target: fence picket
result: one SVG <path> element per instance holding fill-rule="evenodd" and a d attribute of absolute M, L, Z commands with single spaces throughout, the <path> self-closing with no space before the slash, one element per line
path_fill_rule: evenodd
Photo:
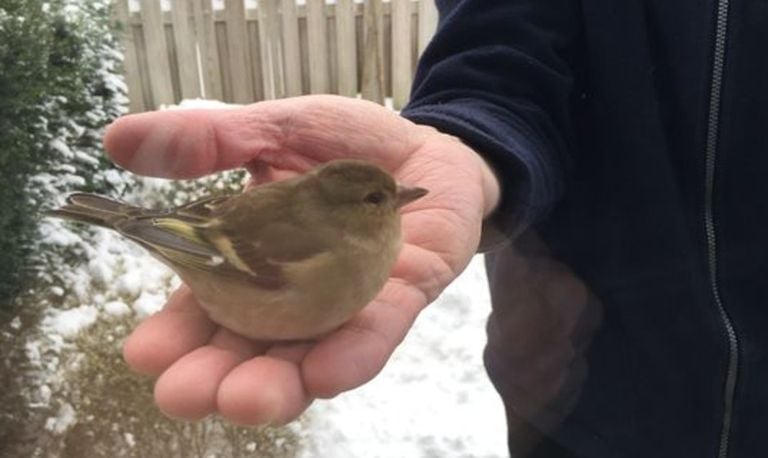
<path fill-rule="evenodd" d="M 249 61 L 248 42 L 244 0 L 225 0 L 224 16 L 225 16 L 228 57 L 230 83 L 232 88 L 232 100 L 237 103 L 248 103 L 254 100 L 253 88 L 253 79 Z"/>
<path fill-rule="evenodd" d="M 438 12 L 434 0 L 420 0 L 418 3 L 418 54 L 420 55 L 424 50 L 431 39 L 435 32 L 438 20 Z"/>
<path fill-rule="evenodd" d="M 298 11 L 296 0 L 282 0 L 281 4 L 282 34 L 285 92 L 285 96 L 297 96 L 303 93 L 302 85 L 301 70 L 300 38 L 299 34 Z"/>
<path fill-rule="evenodd" d="M 201 75 L 203 82 L 204 97 L 220 100 L 224 100 L 220 67 L 221 67 L 216 37 L 213 11 L 212 5 L 210 0 L 194 0 L 192 3 L 198 49 L 200 53 Z"/>
<path fill-rule="evenodd" d="M 281 36 L 277 5 L 278 0 L 261 0 L 258 11 L 259 35 L 261 53 L 263 88 L 264 86 L 264 98 L 269 99 L 282 98 L 284 93 L 283 78 L 282 50 L 280 48 Z"/>
<path fill-rule="evenodd" d="M 170 66 L 160 3 L 152 0 L 140 0 L 141 13 L 149 77 L 151 87 L 153 104 L 157 105 L 174 103 Z"/>
<path fill-rule="evenodd" d="M 140 72 L 140 68 L 133 36 L 133 26 L 129 18 L 128 0 L 116 0 L 114 12 L 115 19 L 120 25 L 120 40 L 124 49 L 124 64 L 126 84 L 128 89 L 129 105 L 130 112 L 140 112 L 153 107 L 145 105 L 144 101 L 145 97 L 143 93 L 143 89 Z"/>
<path fill-rule="evenodd" d="M 399 110 L 407 103 L 409 96 L 412 76 L 411 61 L 411 0 L 391 0 L 392 42 L 392 87 L 393 105 L 395 109 Z"/>
<path fill-rule="evenodd" d="M 363 98 L 380 103 L 384 103 L 384 58 L 382 50 L 383 46 L 383 29 L 382 0 L 366 0 L 364 4 L 364 48 L 362 74 L 362 86 L 361 90 Z"/>
<path fill-rule="evenodd" d="M 246 9 L 245 0 L 223 0 L 224 9 L 215 9 L 213 0 L 171 0 L 171 10 L 162 13 L 159 0 L 140 0 L 141 11 L 129 13 L 128 0 L 116 0 L 116 19 L 124 25 L 121 37 L 125 51 L 125 72 L 132 112 L 147 110 L 185 98 L 203 97 L 239 103 L 311 93 L 336 93 L 351 97 L 358 96 L 381 103 L 392 95 L 395 108 L 400 108 L 406 103 L 416 59 L 434 32 L 437 16 L 433 0 L 342 0 L 327 4 L 325 0 L 307 0 L 301 4 L 294 0 L 259 0 L 257 9 Z"/>
<path fill-rule="evenodd" d="M 310 93 L 327 93 L 330 89 L 328 70 L 327 31 L 326 32 L 325 4 L 324 0 L 307 0 L 306 5 L 309 60 Z"/>
<path fill-rule="evenodd" d="M 178 65 L 180 92 L 182 98 L 199 98 L 202 94 L 198 71 L 196 47 L 193 45 L 197 42 L 190 19 L 192 13 L 188 0 L 173 0 L 171 9 L 173 28 L 173 35 L 176 45 L 176 53 Z"/>
<path fill-rule="evenodd" d="M 266 41 L 261 37 L 263 21 L 254 20 L 246 22 L 249 42 L 255 44 L 248 47 L 250 52 L 251 73 L 253 77 L 253 82 L 254 100 L 264 100 L 269 98 L 265 92 L 265 84 L 263 67 L 262 52 L 260 44 Z"/>
<path fill-rule="evenodd" d="M 338 94 L 353 97 L 358 93 L 357 68 L 357 56 L 355 26 L 355 5 L 354 0 L 337 0 L 335 16 L 336 20 L 336 31 L 338 55 L 338 65 L 337 69 L 338 81 Z"/>

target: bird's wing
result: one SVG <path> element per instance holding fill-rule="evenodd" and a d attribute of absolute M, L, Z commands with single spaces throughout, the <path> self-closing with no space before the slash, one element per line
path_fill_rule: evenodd
<path fill-rule="evenodd" d="M 186 217 L 195 219 L 206 220 L 212 216 L 220 205 L 237 196 L 233 195 L 218 195 L 204 198 L 179 207 L 174 210 L 174 215 L 179 216 Z"/>
<path fill-rule="evenodd" d="M 115 226 L 118 231 L 135 241 L 171 265 L 209 272 L 213 275 L 218 275 L 245 280 L 255 286 L 267 289 L 277 289 L 283 287 L 286 283 L 282 270 L 279 265 L 272 264 L 265 259 L 256 257 L 248 257 L 249 265 L 244 265 L 228 249 L 221 250 L 222 243 L 213 243 L 204 236 L 201 227 L 170 215 L 162 217 L 146 217 L 123 221 Z"/>
<path fill-rule="evenodd" d="M 179 219 L 173 216 L 144 216 L 127 219 L 117 222 L 114 227 L 121 233 L 171 263 L 193 268 L 209 268 L 223 264 L 225 260 L 215 247 L 197 234 L 195 225 L 183 219 Z"/>
<path fill-rule="evenodd" d="M 268 222 L 257 231 L 255 237 L 246 239 L 240 236 L 221 230 L 217 232 L 209 231 L 206 235 L 229 265 L 252 278 L 256 283 L 265 288 L 275 289 L 283 286 L 288 282 L 284 270 L 286 264 L 300 263 L 330 251 L 327 245 L 311 231 L 302 230 L 293 225 L 276 222 Z"/>
<path fill-rule="evenodd" d="M 295 202 L 291 202 L 291 196 L 286 194 L 286 187 L 272 186 L 252 188 L 244 199 L 237 197 L 219 207 L 213 218 L 214 224 L 208 224 L 200 229 L 203 237 L 211 242 L 228 262 L 242 271 L 260 277 L 283 278 L 283 264 L 300 262 L 328 252 L 331 248 L 326 228 L 316 227 L 308 227 L 295 216 Z"/>
<path fill-rule="evenodd" d="M 299 262 L 329 251 L 319 228 L 305 228 L 293 217 L 286 188 L 278 186 L 267 186 L 250 189 L 245 200 L 242 195 L 214 197 L 205 199 L 171 210 L 143 214 L 117 223 L 114 227 L 124 235 L 136 241 L 171 264 L 175 264 L 190 268 L 212 271 L 218 274 L 240 277 L 255 285 L 267 289 L 278 289 L 287 284 L 283 269 L 285 263 Z"/>

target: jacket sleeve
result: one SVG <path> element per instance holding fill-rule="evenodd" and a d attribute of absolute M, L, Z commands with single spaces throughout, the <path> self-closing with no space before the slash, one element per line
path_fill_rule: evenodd
<path fill-rule="evenodd" d="M 487 159 L 497 172 L 502 188 L 502 198 L 498 209 L 485 225 L 482 247 L 488 248 L 487 229 L 512 237 L 540 219 L 561 194 L 563 169 L 566 165 L 566 141 L 569 136 L 569 104 L 573 80 L 571 66 L 579 30 L 580 14 L 577 0 L 437 0 L 439 23 L 435 35 L 420 59 L 409 104 L 402 112 L 403 116 L 417 123 L 431 125 L 444 132 L 457 136 Z"/>

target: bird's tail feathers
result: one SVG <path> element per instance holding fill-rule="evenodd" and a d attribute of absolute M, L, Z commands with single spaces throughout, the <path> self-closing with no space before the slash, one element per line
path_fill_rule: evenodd
<path fill-rule="evenodd" d="M 74 193 L 67 197 L 66 204 L 61 208 L 50 210 L 45 212 L 45 216 L 52 216 L 87 223 L 108 228 L 114 228 L 114 224 L 140 208 L 99 195 L 87 193 Z"/>

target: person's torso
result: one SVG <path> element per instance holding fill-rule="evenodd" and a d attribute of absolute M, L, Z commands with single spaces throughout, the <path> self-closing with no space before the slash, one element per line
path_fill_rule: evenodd
<path fill-rule="evenodd" d="M 506 398 L 518 400 L 521 414 L 567 448 L 594 452 L 585 456 L 673 457 L 706 456 L 753 457 L 762 450 L 762 432 L 768 424 L 768 283 L 763 278 L 768 262 L 768 116 L 768 2 L 762 0 L 676 1 L 660 0 L 632 1 L 584 0 L 583 5 L 583 53 L 576 61 L 577 75 L 572 114 L 573 132 L 564 198 L 536 229 L 543 250 L 526 249 L 529 238 L 519 240 L 515 254 L 495 255 L 489 261 L 495 300 L 516 303 L 492 317 L 488 357 L 491 368 L 506 365 L 511 378 Z M 529 327 L 515 336 L 491 328 L 526 315 Z M 578 285 L 551 294 L 565 275 L 585 284 L 592 294 L 580 295 Z M 534 353 L 522 357 L 508 347 L 527 347 Z M 539 342 L 529 335 L 551 335 Z M 525 371 L 527 379 L 515 381 Z"/>

